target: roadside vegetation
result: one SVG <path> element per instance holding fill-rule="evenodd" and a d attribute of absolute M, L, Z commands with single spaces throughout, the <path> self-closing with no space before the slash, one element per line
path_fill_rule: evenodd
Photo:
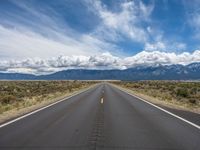
<path fill-rule="evenodd" d="M 129 82 L 122 81 L 118 82 L 112 82 L 115 84 L 125 88 L 129 89 L 132 93 L 151 101 L 160 104 L 162 104 L 179 108 L 185 108 L 192 111 L 200 112 L 200 82 L 189 82 L 169 81 L 145 81 Z"/>
<path fill-rule="evenodd" d="M 18 110 L 24 108 L 38 104 L 47 102 L 52 102 L 56 100 L 55 98 L 59 98 L 60 97 L 69 95 L 69 94 L 88 87 L 96 83 L 97 82 L 91 81 L 0 81 L 0 115 L 6 112 L 15 109 L 13 110 Z"/>

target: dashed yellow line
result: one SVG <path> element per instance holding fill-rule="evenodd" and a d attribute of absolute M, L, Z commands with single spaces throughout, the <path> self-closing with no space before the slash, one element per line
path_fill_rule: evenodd
<path fill-rule="evenodd" d="M 101 99 L 101 104 L 105 103 L 104 102 L 104 99 L 102 97 Z"/>

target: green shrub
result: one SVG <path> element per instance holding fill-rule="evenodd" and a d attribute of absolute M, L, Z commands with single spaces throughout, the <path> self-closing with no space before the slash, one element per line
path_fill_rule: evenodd
<path fill-rule="evenodd" d="M 185 97 L 185 98 L 189 96 L 188 90 L 185 88 L 178 88 L 176 94 L 177 96 L 181 97 Z"/>

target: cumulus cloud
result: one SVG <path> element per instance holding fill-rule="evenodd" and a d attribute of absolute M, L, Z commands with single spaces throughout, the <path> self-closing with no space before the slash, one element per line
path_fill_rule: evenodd
<path fill-rule="evenodd" d="M 125 58 L 124 62 L 125 66 L 130 67 L 137 65 L 152 65 L 159 64 L 166 65 L 175 64 L 179 64 L 186 65 L 195 62 L 200 62 L 200 50 L 197 50 L 192 53 L 184 52 L 179 54 L 166 52 L 154 51 L 150 52 L 144 51 L 139 53 L 134 56 Z"/>
<path fill-rule="evenodd" d="M 9 72 L 11 73 L 16 72 L 20 73 L 41 74 L 47 74 L 62 70 L 71 69 L 125 69 L 133 67 L 140 65 L 148 65 L 146 66 L 152 65 L 163 64 L 161 65 L 179 64 L 186 65 L 195 62 L 200 62 L 200 50 L 197 50 L 192 53 L 184 52 L 179 54 L 155 51 L 147 52 L 149 51 L 143 51 L 131 57 L 120 58 L 112 55 L 109 53 L 104 53 L 100 55 L 82 56 L 84 55 L 74 56 L 64 56 L 54 57 L 47 59 L 35 58 L 31 59 L 17 60 L 4 61 L 0 61 L 0 72 Z"/>

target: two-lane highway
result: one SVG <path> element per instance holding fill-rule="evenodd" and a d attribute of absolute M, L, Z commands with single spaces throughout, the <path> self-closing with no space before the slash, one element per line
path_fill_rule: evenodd
<path fill-rule="evenodd" d="M 99 84 L 99 85 L 73 97 L 24 118 L 0 128 L 0 149 L 4 150 L 16 150 L 20 149 L 29 150 L 41 149 L 48 150 L 81 149 L 79 150 L 98 149 L 119 149 L 142 150 L 200 150 L 200 130 L 184 121 L 179 119 L 128 94 L 108 84 Z"/>

